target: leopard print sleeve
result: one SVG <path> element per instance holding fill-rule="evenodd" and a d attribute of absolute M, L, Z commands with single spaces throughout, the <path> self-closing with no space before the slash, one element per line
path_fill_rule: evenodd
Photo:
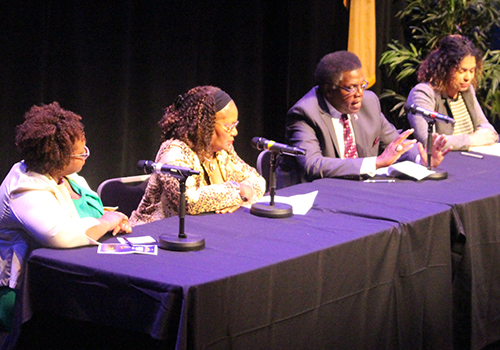
<path fill-rule="evenodd" d="M 254 191 L 254 198 L 249 199 L 249 203 L 253 203 L 261 199 L 264 194 L 266 186 L 265 180 L 256 170 L 256 169 L 250 166 L 239 157 L 233 148 L 229 149 L 231 150 L 219 152 L 218 157 L 219 162 L 225 165 L 221 167 L 223 170 L 223 176 L 225 176 L 228 181 L 234 181 L 248 185 L 252 187 Z"/>
<path fill-rule="evenodd" d="M 265 181 L 256 171 L 237 156 L 233 149 L 227 152 L 223 151 L 219 152 L 217 156 L 223 178 L 226 182 L 219 184 L 208 184 L 208 177 L 197 156 L 186 144 L 178 140 L 167 140 L 161 145 L 155 161 L 160 163 L 190 168 L 201 173 L 188 177 L 186 181 L 186 213 L 191 215 L 206 212 L 210 212 L 236 205 L 241 204 L 242 200 L 239 195 L 239 191 L 232 186 L 229 181 L 234 181 L 250 185 L 254 190 L 254 196 L 249 202 L 254 202 L 262 197 L 265 189 Z M 171 216 L 178 215 L 180 193 L 178 180 L 167 174 L 152 174 L 142 200 L 137 210 L 132 213 L 130 221 L 132 225 L 136 225 L 157 220 Z"/>
<path fill-rule="evenodd" d="M 200 172 L 199 175 L 190 176 L 186 182 L 186 214 L 197 214 L 205 212 L 210 212 L 239 204 L 241 200 L 239 193 L 233 186 L 228 183 L 216 184 L 209 184 L 207 181 L 208 177 L 197 156 L 187 145 L 177 140 L 165 142 L 157 157 L 157 161 L 163 163 L 191 168 Z M 167 175 L 160 175 L 164 190 L 162 200 L 166 203 L 170 203 L 170 209 L 178 208 L 179 199 L 180 195 L 178 181 Z"/>

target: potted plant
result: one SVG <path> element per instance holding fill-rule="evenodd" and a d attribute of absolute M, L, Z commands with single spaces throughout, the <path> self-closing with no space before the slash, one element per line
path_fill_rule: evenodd
<path fill-rule="evenodd" d="M 388 45 L 389 49 L 382 54 L 379 65 L 384 68 L 383 72 L 393 79 L 391 88 L 384 90 L 380 98 L 389 100 L 393 105 L 390 111 L 398 116 L 398 120 L 405 115 L 404 106 L 410 90 L 418 83 L 416 73 L 421 62 L 434 47 L 442 37 L 448 34 L 461 34 L 470 38 L 478 48 L 484 52 L 484 63 L 482 75 L 478 77 L 477 97 L 486 115 L 492 122 L 500 120 L 500 50 L 491 50 L 491 45 L 497 31 L 500 26 L 500 0 L 410 0 L 402 10 L 397 13 L 396 17 L 401 20 L 405 29 L 405 44 L 392 40 Z"/>

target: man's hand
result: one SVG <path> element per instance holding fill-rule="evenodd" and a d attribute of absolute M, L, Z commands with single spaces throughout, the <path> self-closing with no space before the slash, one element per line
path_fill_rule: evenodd
<path fill-rule="evenodd" d="M 433 144 L 431 156 L 431 167 L 437 167 L 441 162 L 444 158 L 444 156 L 452 150 L 452 147 L 445 148 L 447 141 L 445 135 L 439 135 L 435 133 L 432 136 L 432 144 Z M 427 151 L 420 142 L 418 145 L 421 158 L 421 165 L 428 167 L 427 156 Z"/>
<path fill-rule="evenodd" d="M 376 158 L 376 168 L 386 167 L 391 165 L 395 162 L 407 151 L 413 147 L 417 140 L 407 140 L 407 137 L 413 133 L 414 129 L 408 129 L 402 133 L 386 147 L 383 153 Z"/>

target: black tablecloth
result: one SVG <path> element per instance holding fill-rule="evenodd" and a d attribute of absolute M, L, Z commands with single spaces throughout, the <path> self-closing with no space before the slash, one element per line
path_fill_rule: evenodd
<path fill-rule="evenodd" d="M 269 349 L 354 348 L 445 349 L 453 347 L 453 318 L 469 338 L 471 333 L 474 349 L 500 338 L 495 298 L 498 287 L 498 267 L 492 266 L 498 250 L 496 207 L 500 190 L 494 170 L 500 159 L 488 156 L 483 159 L 467 158 L 455 153 L 447 156 L 441 167 L 449 172 L 449 178 L 441 181 L 370 183 L 333 179 L 325 179 L 280 190 L 277 194 L 286 196 L 319 190 L 314 206 L 305 216 L 296 215 L 286 219 L 271 219 L 252 216 L 245 207 L 226 215 L 209 214 L 186 217 L 186 232 L 204 235 L 207 248 L 197 252 L 175 252 L 160 250 L 158 256 L 97 254 L 96 247 L 67 250 L 40 249 L 33 252 L 28 263 L 25 285 L 24 319 L 33 314 L 48 312 L 68 318 L 143 332 L 162 340 L 166 348 L 236 348 Z M 178 218 L 171 218 L 134 228 L 133 236 L 152 235 L 178 232 Z M 463 236 L 467 237 L 452 286 L 451 241 Z M 467 323 L 470 319 L 477 323 L 467 332 Z"/>
<path fill-rule="evenodd" d="M 367 183 L 329 179 L 316 180 L 316 184 L 324 184 L 324 189 L 333 193 L 352 193 L 359 200 L 353 202 L 354 207 L 363 197 L 378 198 L 382 206 L 391 201 L 413 201 L 416 208 L 421 206 L 415 200 L 431 203 L 440 203 L 448 205 L 452 210 L 451 235 L 450 239 L 455 251 L 461 257 L 454 275 L 454 330 L 455 348 L 465 348 L 480 349 L 500 340 L 500 303 L 498 299 L 500 291 L 500 217 L 498 210 L 500 206 L 500 157 L 484 155 L 482 159 L 462 155 L 458 152 L 454 152 L 445 157 L 439 169 L 448 173 L 448 179 L 437 181 L 398 181 L 394 183 Z M 349 208 L 347 212 L 357 212 Z"/>
<path fill-rule="evenodd" d="M 425 181 L 417 182 L 407 181 L 388 184 L 373 184 L 360 190 L 359 183 L 345 182 L 341 184 L 327 179 L 318 181 L 328 182 L 329 191 L 353 191 L 380 198 L 385 195 L 391 195 L 400 200 L 421 200 L 429 202 L 447 204 L 452 208 L 455 228 L 451 238 L 461 241 L 457 234 L 463 233 L 466 239 L 460 264 L 455 274 L 454 283 L 454 315 L 455 347 L 460 348 L 465 343 L 464 348 L 481 349 L 487 345 L 499 341 L 500 337 L 500 260 L 500 157 L 486 155 L 481 159 L 461 155 L 461 152 L 454 152 L 445 157 L 440 169 L 448 172 L 448 179 L 440 181 Z"/>

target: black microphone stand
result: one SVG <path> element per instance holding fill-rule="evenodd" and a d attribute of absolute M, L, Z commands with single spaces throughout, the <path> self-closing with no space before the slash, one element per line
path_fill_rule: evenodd
<path fill-rule="evenodd" d="M 428 120 L 427 118 L 428 125 L 428 129 L 427 150 L 427 156 L 428 170 L 431 170 L 431 159 L 433 147 L 433 142 L 432 137 L 435 121 L 436 120 Z M 438 171 L 434 170 L 436 171 L 423 179 L 428 180 L 442 180 L 447 178 L 448 177 L 448 173 L 444 171 Z"/>
<path fill-rule="evenodd" d="M 185 211 L 186 201 L 185 197 L 186 187 L 186 181 L 189 176 L 198 173 L 188 168 L 189 171 L 176 171 L 169 174 L 179 180 L 180 189 L 179 208 L 179 232 L 177 236 L 173 234 L 163 234 L 159 236 L 159 247 L 165 249 L 175 251 L 197 251 L 205 248 L 205 240 L 201 235 L 192 234 L 188 237 L 185 232 Z"/>
<path fill-rule="evenodd" d="M 273 218 L 285 218 L 293 216 L 293 209 L 290 205 L 283 203 L 275 203 L 274 199 L 276 190 L 276 170 L 277 156 L 274 152 L 270 152 L 270 172 L 269 176 L 270 198 L 270 204 L 260 203 L 256 203 L 252 204 L 250 211 L 253 215 L 264 217 Z"/>

